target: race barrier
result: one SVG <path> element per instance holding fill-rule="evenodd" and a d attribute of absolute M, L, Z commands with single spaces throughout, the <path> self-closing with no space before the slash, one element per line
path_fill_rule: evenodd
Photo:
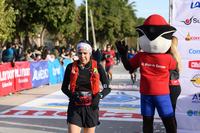
<path fill-rule="evenodd" d="M 53 62 L 49 61 L 30 62 L 28 61 L 15 62 L 15 66 L 13 67 L 12 68 L 11 63 L 3 63 L 0 67 L 0 96 L 4 96 L 13 93 L 19 92 L 19 91 L 33 88 L 41 86 L 48 84 L 55 84 L 63 81 L 64 73 L 66 68 L 68 64 L 72 62 L 72 60 L 70 59 L 63 59 L 63 64 L 61 67 L 60 61 L 56 58 Z"/>

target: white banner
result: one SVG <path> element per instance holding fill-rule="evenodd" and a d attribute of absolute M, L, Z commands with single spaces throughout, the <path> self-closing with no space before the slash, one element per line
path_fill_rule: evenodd
<path fill-rule="evenodd" d="M 180 54 L 182 62 L 182 71 L 179 80 L 181 84 L 181 94 L 179 97 L 177 102 L 176 115 L 178 129 L 178 133 L 200 133 L 200 128 L 199 124 L 200 118 L 200 66 L 200 12 L 200 1 L 196 0 L 172 0 L 172 17 L 171 15 L 172 24 L 178 31 L 174 34 L 178 39 L 178 50 Z"/>

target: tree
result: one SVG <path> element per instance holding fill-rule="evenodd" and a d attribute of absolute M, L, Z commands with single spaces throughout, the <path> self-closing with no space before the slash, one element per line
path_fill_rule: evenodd
<path fill-rule="evenodd" d="M 74 31 L 73 20 L 74 22 L 75 13 L 76 13 L 74 0 L 31 0 L 30 3 L 33 8 L 29 9 L 32 11 L 28 14 L 31 16 L 32 16 L 32 22 L 42 24 L 41 37 L 41 44 L 43 44 L 43 38 L 45 30 L 48 30 L 49 33 L 54 34 L 56 35 L 61 33 L 62 34 L 67 35 L 73 32 Z M 55 38 L 58 39 L 60 38 Z"/>
<path fill-rule="evenodd" d="M 130 4 L 129 5 L 127 0 L 117 0 L 113 1 L 109 0 L 90 0 L 88 3 L 89 9 L 91 9 L 93 14 L 93 19 L 96 36 L 98 42 L 100 42 L 102 48 L 106 42 L 113 44 L 114 44 L 115 40 L 117 39 L 121 39 L 125 37 L 133 36 L 135 35 L 135 31 L 134 29 L 136 24 L 136 20 L 135 11 L 133 8 L 134 6 L 134 2 Z M 85 7 L 86 6 L 82 5 L 78 9 L 81 10 L 81 19 L 83 23 L 81 23 L 82 27 L 80 28 L 80 32 L 84 37 L 85 35 L 85 30 L 86 32 L 85 25 Z M 89 28 L 89 32 L 91 33 L 91 28 Z M 91 37 L 92 33 L 91 35 L 90 33 L 90 39 Z M 90 17 L 89 20 L 90 22 Z"/>
<path fill-rule="evenodd" d="M 16 30 L 14 29 L 15 25 L 16 13 L 12 7 L 9 7 L 6 3 L 5 5 L 5 0 L 0 0 L 0 40 L 3 41 L 7 40 L 7 38 L 10 42 L 12 35 L 12 33 Z"/>

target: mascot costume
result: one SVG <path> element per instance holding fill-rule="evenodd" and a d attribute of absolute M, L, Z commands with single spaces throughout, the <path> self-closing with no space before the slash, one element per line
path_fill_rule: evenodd
<path fill-rule="evenodd" d="M 177 131 L 174 119 L 174 114 L 170 99 L 169 93 L 169 71 L 175 69 L 177 64 L 173 57 L 169 54 L 165 54 L 170 48 L 172 40 L 172 34 L 177 30 L 168 24 L 162 16 L 154 14 L 148 17 L 145 21 L 142 26 L 137 27 L 136 30 L 139 34 L 139 43 L 144 52 L 139 52 L 133 57 L 129 60 L 127 56 L 128 51 L 128 47 L 124 41 L 117 41 L 116 46 L 121 56 L 122 62 L 126 70 L 132 70 L 136 69 L 140 66 L 140 72 L 141 76 L 140 81 L 141 105 L 141 114 L 143 117 L 143 133 L 153 133 L 153 124 L 155 108 L 157 109 L 158 113 L 162 120 L 166 129 L 166 133 L 176 133 Z"/>

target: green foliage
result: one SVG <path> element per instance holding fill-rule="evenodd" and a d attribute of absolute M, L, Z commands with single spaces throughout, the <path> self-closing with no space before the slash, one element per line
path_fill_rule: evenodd
<path fill-rule="evenodd" d="M 8 39 L 10 41 L 12 36 L 10 35 L 15 31 L 14 26 L 15 28 L 15 23 L 14 23 L 16 18 L 15 16 L 17 12 L 16 13 L 12 7 L 8 7 L 8 6 L 9 5 L 5 4 L 5 0 L 0 0 L 0 40 L 4 40 L 4 41 Z"/>
<path fill-rule="evenodd" d="M 131 37 L 136 36 L 135 28 L 137 25 L 137 18 L 135 14 L 136 10 L 134 10 L 135 4 L 133 1 L 131 4 L 128 4 L 128 0 L 113 0 L 115 1 L 107 0 L 88 0 L 88 9 L 92 11 L 93 15 L 93 21 L 95 30 L 96 38 L 96 39 L 102 46 L 108 42 L 112 44 L 117 40 L 115 39 L 122 39 L 125 37 Z M 77 9 L 80 10 L 80 20 L 78 21 L 81 27 L 80 29 L 80 33 L 85 37 L 86 30 L 85 25 L 85 13 L 86 15 L 85 9 L 85 5 L 82 5 Z M 92 42 L 92 35 L 91 28 L 89 28 L 90 41 Z M 90 15 L 89 18 L 89 27 L 91 27 L 90 24 Z"/>
<path fill-rule="evenodd" d="M 75 9 L 75 5 L 74 0 L 31 0 L 30 3 L 31 7 L 32 5 L 31 12 L 30 11 L 28 15 L 31 16 L 32 22 L 39 23 L 43 25 L 43 26 L 47 28 L 48 32 L 52 34 L 56 34 L 61 33 L 66 35 L 69 34 L 73 32 L 75 27 L 73 25 L 74 20 L 76 11 Z"/>

